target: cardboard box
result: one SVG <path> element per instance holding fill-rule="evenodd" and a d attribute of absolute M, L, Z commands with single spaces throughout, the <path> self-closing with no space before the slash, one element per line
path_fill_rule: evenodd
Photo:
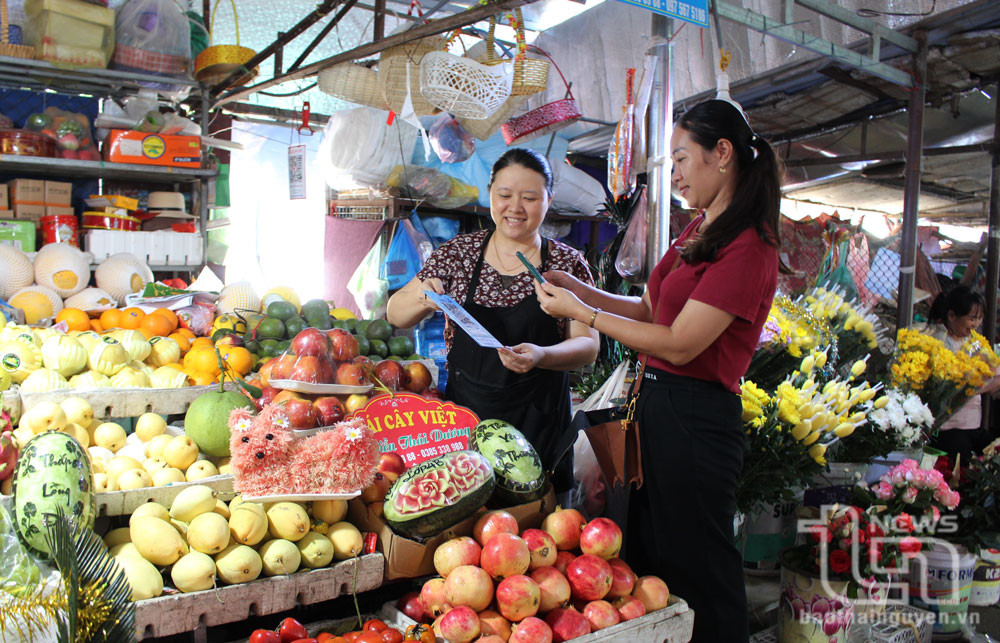
<path fill-rule="evenodd" d="M 40 222 L 42 216 L 45 216 L 45 206 L 41 205 L 27 205 L 16 203 L 13 206 L 13 218 L 21 220 L 31 221 L 37 226 Z"/>
<path fill-rule="evenodd" d="M 45 193 L 45 181 L 33 179 L 16 179 L 8 182 L 10 202 L 13 205 L 32 205 L 43 206 Z"/>
<path fill-rule="evenodd" d="M 46 206 L 70 206 L 72 197 L 72 184 L 67 182 L 46 181 L 44 191 L 44 202 Z"/>
<path fill-rule="evenodd" d="M 99 210 L 103 208 L 116 208 L 128 210 L 136 210 L 140 207 L 137 199 L 120 195 L 89 195 L 87 202 L 88 208 L 94 210 Z"/>
<path fill-rule="evenodd" d="M 381 517 L 371 512 L 360 498 L 349 500 L 349 519 L 361 532 L 376 532 L 379 547 L 386 559 L 385 579 L 414 578 L 435 574 L 433 555 L 437 547 L 447 540 L 457 536 L 470 536 L 480 512 L 461 522 L 436 537 L 420 542 L 397 535 Z M 503 509 L 516 517 L 521 530 L 539 527 L 545 515 L 556 509 L 555 492 L 551 489 L 541 500 Z"/>
<path fill-rule="evenodd" d="M 34 223 L 31 221 L 19 220 L 4 220 L 9 218 L 14 214 L 9 211 L 0 211 L 0 244 L 10 244 L 20 248 L 24 252 L 34 252 L 36 248 L 36 232 Z"/>
<path fill-rule="evenodd" d="M 191 168 L 196 169 L 201 168 L 201 146 L 200 137 L 194 136 L 160 135 L 128 130 L 112 130 L 106 141 L 104 148 L 105 160 L 115 162 Z"/>
<path fill-rule="evenodd" d="M 6 184 L 0 184 L 0 211 L 4 211 L 9 210 L 8 187 Z"/>
<path fill-rule="evenodd" d="M 68 206 L 58 206 L 46 205 L 44 209 L 45 211 L 45 216 L 63 215 L 74 216 L 75 212 L 73 208 Z"/>

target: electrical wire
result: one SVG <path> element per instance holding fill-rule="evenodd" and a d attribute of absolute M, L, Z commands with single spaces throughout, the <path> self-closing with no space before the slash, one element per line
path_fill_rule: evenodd
<path fill-rule="evenodd" d="M 865 17 L 923 17 L 931 15 L 936 9 L 936 0 L 932 0 L 931 8 L 925 12 L 898 12 L 884 11 L 867 8 L 859 8 L 856 13 L 860 16 Z"/>
<path fill-rule="evenodd" d="M 272 97 L 292 97 L 300 95 L 311 90 L 317 86 L 319 82 L 316 82 L 296 91 L 288 93 L 276 93 L 263 91 L 257 92 L 261 95 Z"/>

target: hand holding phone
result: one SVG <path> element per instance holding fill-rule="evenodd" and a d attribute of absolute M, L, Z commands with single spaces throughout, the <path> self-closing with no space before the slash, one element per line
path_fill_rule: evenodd
<path fill-rule="evenodd" d="M 517 257 L 525 266 L 534 279 L 541 283 L 545 283 L 545 280 L 532 263 L 519 251 L 515 252 Z"/>

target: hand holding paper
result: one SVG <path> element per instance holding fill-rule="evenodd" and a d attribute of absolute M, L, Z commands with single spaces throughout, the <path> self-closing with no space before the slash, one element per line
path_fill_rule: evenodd
<path fill-rule="evenodd" d="M 435 293 L 428 290 L 425 292 L 428 298 L 435 302 L 442 311 L 455 323 L 460 327 L 478 344 L 486 348 L 500 348 L 504 346 L 499 341 L 449 295 Z"/>

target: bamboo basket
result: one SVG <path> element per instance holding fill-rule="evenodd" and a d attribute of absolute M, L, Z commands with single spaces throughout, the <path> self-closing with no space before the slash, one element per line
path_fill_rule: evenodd
<path fill-rule="evenodd" d="M 388 109 L 400 114 L 408 91 L 415 114 L 419 116 L 435 114 L 439 111 L 420 94 L 420 63 L 426 54 L 441 49 L 442 39 L 438 36 L 433 36 L 388 48 L 381 53 L 378 72 L 379 87 Z M 409 82 L 407 85 L 407 73 L 409 73 Z"/>
<path fill-rule="evenodd" d="M 511 92 L 511 96 L 525 96 L 547 90 L 549 70 L 549 63 L 546 59 L 527 58 L 523 50 L 526 46 L 522 12 L 519 7 L 515 9 L 516 30 L 519 52 L 514 59 L 514 74 Z M 487 38 L 487 59 L 482 62 L 487 65 L 494 65 L 506 62 L 497 57 L 495 51 L 495 39 L 494 35 L 496 22 L 495 17 L 491 17 L 489 30 Z"/>
<path fill-rule="evenodd" d="M 0 0 L 0 55 L 4 56 L 29 59 L 33 59 L 35 55 L 35 51 L 34 47 L 26 45 L 12 44 L 9 41 L 9 20 L 7 0 Z"/>
<path fill-rule="evenodd" d="M 475 119 L 457 118 L 458 123 L 471 135 L 477 139 L 485 141 L 492 137 L 500 128 L 502 124 L 511 118 L 526 102 L 528 98 L 521 96 L 510 96 L 504 104 L 493 114 L 485 119 Z"/>
<path fill-rule="evenodd" d="M 321 70 L 318 75 L 318 87 L 323 93 L 349 102 L 381 109 L 388 109 L 388 105 L 380 90 L 378 72 L 365 66 L 352 63 L 344 63 Z"/>
<path fill-rule="evenodd" d="M 259 66 L 247 71 L 245 64 L 251 60 L 256 54 L 255 50 L 240 46 L 239 24 L 235 0 L 230 0 L 234 15 L 236 45 L 211 45 L 198 54 L 194 63 L 194 76 L 199 82 L 207 84 L 216 84 L 226 79 L 232 71 L 243 69 L 246 73 L 235 80 L 231 86 L 236 87 L 247 84 L 256 77 L 259 72 Z M 220 0 L 216 0 L 211 15 L 209 35 L 211 41 L 215 17 Z"/>

